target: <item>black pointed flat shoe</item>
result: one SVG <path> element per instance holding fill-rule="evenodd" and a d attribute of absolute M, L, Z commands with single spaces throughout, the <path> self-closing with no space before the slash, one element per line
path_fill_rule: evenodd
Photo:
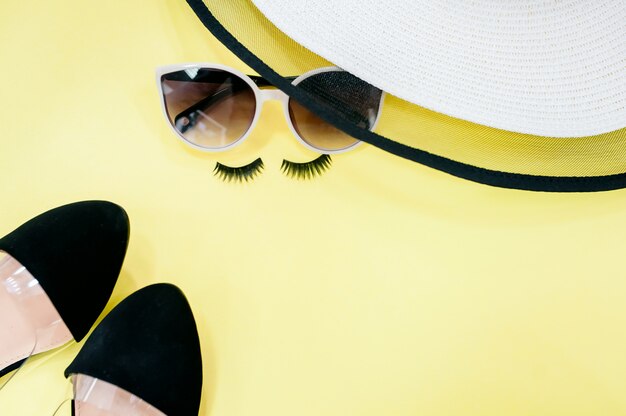
<path fill-rule="evenodd" d="M 74 386 L 73 415 L 86 416 L 105 410 L 113 414 L 129 414 L 179 416 L 198 416 L 202 385 L 202 363 L 199 338 L 192 311 L 183 293 L 177 287 L 170 284 L 153 284 L 132 294 L 115 307 L 94 330 L 75 359 L 65 371 L 65 377 L 71 377 Z"/>
<path fill-rule="evenodd" d="M 129 222 L 126 212 L 118 205 L 104 201 L 85 201 L 62 206 L 46 212 L 30 220 L 0 240 L 0 377 L 16 368 L 30 355 L 54 349 L 72 339 L 79 341 L 86 335 L 108 302 L 118 277 L 126 252 L 129 236 Z"/>

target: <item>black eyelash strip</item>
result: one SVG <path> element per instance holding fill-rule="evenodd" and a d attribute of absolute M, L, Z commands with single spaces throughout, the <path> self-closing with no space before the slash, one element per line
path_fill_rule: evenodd
<path fill-rule="evenodd" d="M 258 158 L 249 164 L 238 167 L 231 167 L 217 162 L 213 171 L 214 175 L 226 182 L 247 182 L 253 179 L 261 173 L 264 168 L 264 164 L 261 158 Z"/>
<path fill-rule="evenodd" d="M 331 156 L 323 153 L 321 156 L 309 162 L 299 163 L 283 160 L 281 167 L 282 172 L 291 178 L 300 179 L 311 179 L 322 174 L 330 168 L 332 164 Z"/>

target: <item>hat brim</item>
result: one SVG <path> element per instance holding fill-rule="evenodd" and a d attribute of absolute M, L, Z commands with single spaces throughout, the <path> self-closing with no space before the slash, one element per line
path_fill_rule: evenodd
<path fill-rule="evenodd" d="M 499 187 L 537 191 L 560 192 L 584 192 L 614 190 L 626 187 L 626 128 L 594 136 L 567 138 L 546 137 L 512 132 L 481 125 L 441 114 L 388 95 L 376 131 L 372 132 L 351 123 L 312 97 L 305 91 L 292 85 L 288 77 L 316 68 L 332 64 L 298 44 L 279 30 L 248 0 L 213 0 L 208 4 L 200 0 L 186 0 L 209 31 L 243 61 L 273 84 L 328 122 L 355 137 L 388 152 L 464 179 Z"/>

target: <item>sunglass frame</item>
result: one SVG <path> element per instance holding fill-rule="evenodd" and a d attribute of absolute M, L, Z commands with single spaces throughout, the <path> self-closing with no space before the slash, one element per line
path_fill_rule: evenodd
<path fill-rule="evenodd" d="M 357 140 L 353 144 L 340 149 L 325 149 L 314 146 L 308 142 L 297 132 L 289 113 L 289 104 L 291 97 L 279 89 L 262 89 L 246 74 L 234 68 L 219 64 L 211 63 L 184 63 L 161 66 L 156 69 L 156 82 L 160 97 L 162 111 L 168 125 L 178 138 L 191 147 L 206 152 L 221 152 L 229 150 L 243 143 L 252 133 L 259 119 L 263 105 L 266 101 L 277 100 L 281 102 L 284 114 L 289 128 L 298 141 L 307 148 L 315 152 L 326 154 L 334 154 L 341 153 L 351 150 L 360 145 L 363 141 Z M 222 147 L 212 148 L 198 145 L 186 139 L 175 127 L 168 116 L 161 78 L 166 74 L 190 69 L 214 69 L 224 71 L 238 77 L 249 85 L 255 95 L 256 107 L 254 116 L 245 133 L 231 144 Z M 304 80 L 312 76 L 327 72 L 344 71 L 338 67 L 330 66 L 315 69 L 307 72 L 297 77 L 292 81 L 292 85 L 297 85 Z M 370 130 L 374 130 L 379 121 L 382 107 L 386 93 L 382 90 L 375 119 Z"/>

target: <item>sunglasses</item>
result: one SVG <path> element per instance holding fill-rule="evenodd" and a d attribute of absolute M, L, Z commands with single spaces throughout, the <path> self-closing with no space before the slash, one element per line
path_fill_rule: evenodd
<path fill-rule="evenodd" d="M 242 143 L 252 132 L 261 112 L 262 105 L 265 101 L 275 99 L 281 101 L 288 124 L 295 137 L 305 146 L 314 151 L 325 154 L 345 152 L 358 145 L 360 141 L 329 124 L 259 76 L 246 75 L 235 69 L 216 64 L 180 64 L 157 68 L 156 75 L 164 113 L 171 127 L 178 137 L 193 147 L 205 151 L 224 151 Z M 316 100 L 327 105 L 360 127 L 373 131 L 378 121 L 384 96 L 383 92 L 352 75 L 336 67 L 328 67 L 313 70 L 292 79 L 292 84 L 304 89 Z"/>

